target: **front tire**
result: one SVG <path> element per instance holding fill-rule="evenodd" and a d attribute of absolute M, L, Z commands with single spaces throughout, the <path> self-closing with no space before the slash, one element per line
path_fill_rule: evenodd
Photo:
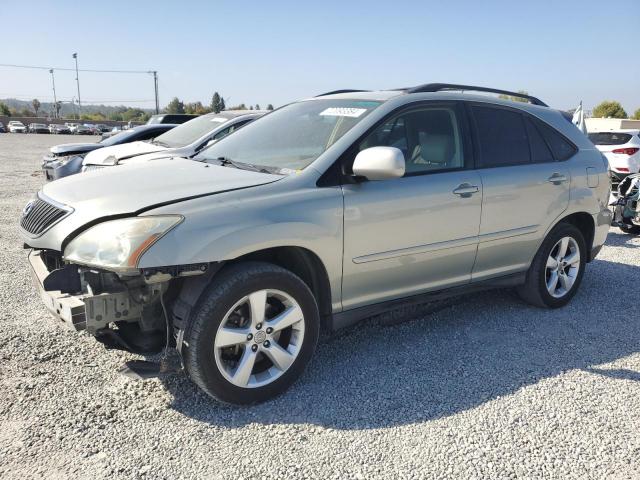
<path fill-rule="evenodd" d="M 569 223 L 561 223 L 552 229 L 543 242 L 535 256 L 527 273 L 525 283 L 516 290 L 521 298 L 532 305 L 545 308 L 558 308 L 567 304 L 578 290 L 586 266 L 586 243 L 582 234 L 579 229 Z"/>
<path fill-rule="evenodd" d="M 319 333 L 319 314 L 315 298 L 305 283 L 292 272 L 272 264 L 259 262 L 247 262 L 229 266 L 217 274 L 200 298 L 192 314 L 184 336 L 183 354 L 185 367 L 192 380 L 209 395 L 222 402 L 236 404 L 254 404 L 273 398 L 286 390 L 299 378 L 314 353 Z"/>

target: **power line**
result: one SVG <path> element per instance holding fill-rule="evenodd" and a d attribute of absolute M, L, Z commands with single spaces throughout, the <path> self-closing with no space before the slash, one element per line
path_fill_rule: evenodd
<path fill-rule="evenodd" d="M 139 74 L 153 74 L 154 70 L 111 70 L 89 69 L 79 69 L 78 71 L 86 72 L 103 73 L 116 73 Z M 54 67 L 46 66 L 18 65 L 14 64 L 0 64 L 0 67 L 32 69 L 49 70 L 72 71 L 76 70 L 73 68 Z"/>

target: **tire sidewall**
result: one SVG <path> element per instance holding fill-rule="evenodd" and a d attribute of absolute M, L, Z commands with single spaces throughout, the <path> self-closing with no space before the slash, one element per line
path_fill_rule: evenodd
<path fill-rule="evenodd" d="M 568 224 L 561 224 L 554 228 L 546 238 L 535 261 L 540 262 L 538 270 L 537 288 L 544 303 L 551 308 L 558 308 L 567 304 L 577 292 L 581 283 L 584 274 L 586 263 L 586 243 L 579 229 L 572 225 Z M 546 261 L 557 242 L 562 238 L 567 236 L 573 238 L 576 242 L 578 246 L 580 254 L 580 266 L 578 274 L 570 291 L 562 297 L 558 298 L 554 297 L 548 292 L 546 284 Z"/>
<path fill-rule="evenodd" d="M 261 402 L 278 395 L 288 388 L 302 373 L 314 353 L 319 333 L 319 317 L 317 305 L 311 291 L 297 276 L 282 268 L 263 263 L 263 268 L 246 269 L 252 275 L 244 275 L 236 268 L 229 272 L 221 272 L 222 277 L 220 282 L 214 281 L 210 287 L 205 290 L 192 316 L 185 334 L 186 346 L 184 353 L 187 372 L 206 393 L 223 402 L 237 404 L 249 404 Z M 262 289 L 280 290 L 290 295 L 297 301 L 303 312 L 305 325 L 304 337 L 300 351 L 294 362 L 285 373 L 268 385 L 254 388 L 241 388 L 229 382 L 219 370 L 215 360 L 214 340 L 220 324 L 227 313 L 240 299 L 249 294 Z M 261 265 L 253 262 L 252 266 Z"/>

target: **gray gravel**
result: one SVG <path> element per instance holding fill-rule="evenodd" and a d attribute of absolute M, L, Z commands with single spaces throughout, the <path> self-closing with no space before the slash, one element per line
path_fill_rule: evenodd
<path fill-rule="evenodd" d="M 218 405 L 196 389 L 182 374 L 160 380 L 134 381 L 116 372 L 133 355 L 106 351 L 88 336 L 66 331 L 47 314 L 31 284 L 16 225 L 21 209 L 41 184 L 38 161 L 46 147 L 69 140 L 63 136 L 0 135 L 0 477 L 4 479 L 45 478 L 398 478 L 640 478 L 640 325 L 637 306 L 640 295 L 640 239 L 612 229 L 605 249 L 587 270 L 581 290 L 569 307 L 552 312 L 523 305 L 509 290 L 467 296 L 451 306 L 398 326 L 385 326 L 375 321 L 321 341 L 315 359 L 300 382 L 282 397 L 257 407 L 239 408 Z"/>

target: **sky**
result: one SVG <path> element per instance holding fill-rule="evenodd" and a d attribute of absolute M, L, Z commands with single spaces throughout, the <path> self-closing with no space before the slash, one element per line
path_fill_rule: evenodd
<path fill-rule="evenodd" d="M 347 1 L 177 1 L 149 0 L 97 2 L 0 0 L 0 23 L 4 37 L 0 47 L 0 64 L 74 68 L 72 53 L 77 52 L 80 69 L 158 71 L 161 107 L 176 96 L 184 101 L 209 103 L 214 90 L 221 92 L 228 106 L 241 103 L 277 106 L 335 89 L 387 89 L 436 82 L 458 83 L 527 91 L 555 108 L 570 109 L 583 100 L 586 110 L 607 99 L 620 101 L 629 115 L 640 107 L 640 0 L 603 0 L 471 1 Z M 154 104 L 153 80 L 150 74 L 115 74 L 79 72 L 82 103 L 122 104 L 151 108 Z M 48 71 L 0 67 L 0 98 L 52 100 L 51 76 Z M 75 72 L 55 71 L 57 98 L 69 102 L 76 95 Z"/>

